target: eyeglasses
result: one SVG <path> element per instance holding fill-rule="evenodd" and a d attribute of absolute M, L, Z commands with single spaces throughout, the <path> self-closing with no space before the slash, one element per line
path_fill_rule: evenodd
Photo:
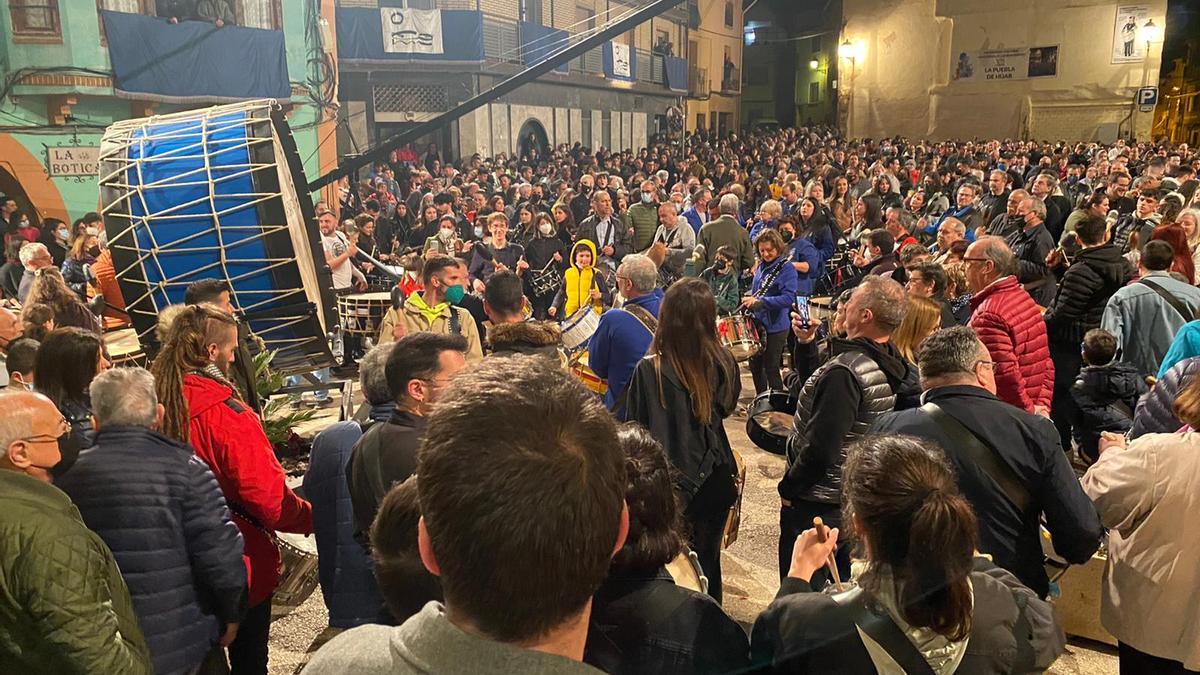
<path fill-rule="evenodd" d="M 977 367 L 981 365 L 984 365 L 990 368 L 994 368 L 997 363 L 993 361 L 980 359 L 975 362 L 974 366 Z"/>
<path fill-rule="evenodd" d="M 60 416 L 57 427 L 59 431 L 58 435 L 47 433 L 24 437 L 19 438 L 18 440 L 34 443 L 41 442 L 56 442 L 64 435 L 70 432 L 70 426 L 67 420 L 64 416 Z"/>

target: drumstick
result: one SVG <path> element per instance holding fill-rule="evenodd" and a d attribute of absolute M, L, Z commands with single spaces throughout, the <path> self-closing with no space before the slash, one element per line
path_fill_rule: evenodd
<path fill-rule="evenodd" d="M 826 564 L 830 571 L 834 580 L 836 591 L 841 592 L 844 590 L 837 567 L 836 558 L 832 552 L 827 557 Z M 813 518 L 813 525 L 816 531 L 817 537 L 819 543 L 825 543 L 827 539 L 827 533 L 821 517 L 818 516 Z"/>

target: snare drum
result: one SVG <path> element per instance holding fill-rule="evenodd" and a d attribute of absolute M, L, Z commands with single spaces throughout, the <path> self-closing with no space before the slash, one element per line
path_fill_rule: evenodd
<path fill-rule="evenodd" d="M 595 312 L 592 305 L 588 304 L 578 310 L 562 322 L 562 342 L 564 347 L 569 354 L 586 348 L 589 340 L 596 331 L 599 325 L 600 315 Z"/>
<path fill-rule="evenodd" d="M 746 426 L 747 437 L 760 448 L 777 455 L 787 455 L 787 441 L 794 427 L 794 415 L 796 408 L 796 399 L 789 397 L 788 391 L 774 390 L 760 393 L 748 408 Z"/>
<path fill-rule="evenodd" d="M 718 319 L 718 334 L 722 343 L 733 355 L 737 361 L 745 361 L 757 355 L 762 348 L 757 329 L 753 321 L 749 315 L 741 314 L 728 315 Z"/>
<path fill-rule="evenodd" d="M 551 264 L 546 270 L 530 271 L 530 288 L 533 295 L 540 298 L 553 295 L 562 287 L 563 279 L 561 274 L 558 269 Z"/>
<path fill-rule="evenodd" d="M 367 293 L 342 295 L 337 297 L 337 309 L 343 331 L 348 334 L 376 337 L 378 334 L 383 317 L 392 304 L 390 292 L 371 292 Z"/>
<path fill-rule="evenodd" d="M 288 533 L 277 532 L 276 536 L 281 559 L 281 571 L 278 585 L 273 598 L 273 604 L 290 608 L 299 607 L 312 593 L 318 584 L 317 548 L 314 537 Z"/>
<path fill-rule="evenodd" d="M 108 358 L 114 367 L 148 367 L 148 359 L 138 339 L 136 331 L 131 328 L 108 332 L 103 335 L 103 342 Z"/>
<path fill-rule="evenodd" d="M 593 370 L 589 367 L 588 358 L 588 351 L 585 349 L 571 357 L 568 363 L 568 368 L 573 375 L 582 381 L 587 388 L 600 396 L 604 396 L 607 392 L 608 386 L 607 381 L 599 378 Z"/>

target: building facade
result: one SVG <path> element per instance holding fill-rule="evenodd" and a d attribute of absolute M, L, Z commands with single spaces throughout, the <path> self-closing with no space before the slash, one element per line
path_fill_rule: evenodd
<path fill-rule="evenodd" d="M 1166 1 L 1156 0 L 1130 5 L 1101 0 L 1083 0 L 1062 4 L 1019 0 L 1001 5 L 973 0 L 844 0 L 845 35 L 852 58 L 840 59 L 845 128 L 852 137 L 878 137 L 898 134 L 921 138 L 1007 137 L 1108 141 L 1134 133 L 1139 140 L 1149 138 L 1153 112 L 1139 112 L 1133 101 L 1139 87 L 1158 82 Z"/>
<path fill-rule="evenodd" d="M 152 0 L 39 0 L 35 3 L 6 0 L 0 4 L 0 69 L 8 75 L 0 109 L 0 192 L 13 197 L 35 222 L 50 216 L 69 221 L 98 208 L 97 161 L 103 128 L 114 121 L 188 109 L 246 98 L 244 71 L 195 73 L 211 63 L 213 44 L 229 45 L 259 54 L 267 43 L 277 49 L 266 56 L 275 59 L 277 99 L 287 112 L 308 179 L 337 164 L 332 142 L 322 147 L 319 140 L 332 132 L 336 119 L 321 113 L 320 92 L 290 83 L 315 81 L 309 59 L 326 54 L 324 78 L 337 77 L 333 46 L 322 44 L 321 18 L 333 16 L 332 0 L 307 0 L 292 11 L 292 0 L 230 0 L 232 24 L 228 29 L 185 21 L 175 24 L 155 15 L 158 3 Z M 144 57 L 156 65 L 125 73 L 128 82 L 115 75 L 111 54 L 126 53 L 108 42 L 103 11 L 115 12 L 114 25 L 133 32 Z M 156 92 L 154 83 L 144 87 L 148 76 L 173 88 Z M 181 35 L 200 35 L 198 39 L 182 40 Z"/>
<path fill-rule="evenodd" d="M 744 81 L 743 57 L 744 19 L 742 0 L 697 0 L 692 4 L 693 20 L 689 29 L 687 51 L 689 62 L 687 118 L 687 129 L 693 132 L 706 129 L 723 134 L 737 130 L 742 124 L 740 105 Z"/>
<path fill-rule="evenodd" d="M 416 124 L 429 120 L 484 91 L 637 7 L 608 0 L 406 0 L 344 0 L 339 0 L 337 9 L 340 52 L 342 120 L 337 146 L 342 154 L 358 152 Z M 551 145 L 580 143 L 591 148 L 634 149 L 645 147 L 651 134 L 667 131 L 667 108 L 679 104 L 686 91 L 686 63 L 679 51 L 686 38 L 687 6 L 680 6 L 643 23 L 532 82 L 478 108 L 412 145 L 421 153 L 433 142 L 445 158 L 523 154 L 531 143 L 542 149 Z M 437 23 L 442 40 L 426 45 L 392 47 L 377 40 L 397 10 L 423 21 Z"/>
<path fill-rule="evenodd" d="M 743 117 L 748 125 L 775 124 L 794 126 L 817 124 L 832 124 L 836 123 L 838 62 L 837 51 L 841 12 L 841 0 L 831 0 L 821 12 L 796 12 L 795 7 L 781 0 L 764 0 L 755 4 L 747 14 L 745 33 L 745 73 L 742 100 Z"/>

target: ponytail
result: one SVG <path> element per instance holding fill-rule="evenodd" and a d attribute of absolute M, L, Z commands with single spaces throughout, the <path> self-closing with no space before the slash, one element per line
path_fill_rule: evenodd
<path fill-rule="evenodd" d="M 914 509 L 908 535 L 908 554 L 905 564 L 893 569 L 897 584 L 898 604 L 905 619 L 910 625 L 926 627 L 954 641 L 963 639 L 971 632 L 972 598 L 968 578 L 972 568 L 972 558 L 976 535 L 975 520 L 969 503 L 958 493 L 935 489 Z M 931 551 L 951 552 L 944 556 L 922 554 Z"/>
<path fill-rule="evenodd" d="M 190 418 L 188 404 L 183 392 L 184 377 L 190 372 L 201 371 L 209 365 L 207 345 L 218 326 L 222 324 L 235 325 L 234 320 L 219 310 L 202 304 L 186 307 L 177 314 L 165 332 L 165 340 L 151 367 L 155 380 L 158 399 L 164 407 L 164 416 L 160 431 L 165 435 L 184 443 L 190 443 Z"/>
<path fill-rule="evenodd" d="M 940 449 L 914 437 L 873 435 L 860 440 L 849 448 L 843 471 L 845 521 L 858 523 L 869 552 L 868 568 L 859 576 L 859 584 L 870 596 L 879 597 L 887 571 L 891 573 L 898 610 L 906 622 L 915 627 L 926 628 L 957 642 L 970 634 L 973 609 L 969 581 L 977 538 L 977 522 L 972 508 L 958 490 L 953 472 Z"/>

